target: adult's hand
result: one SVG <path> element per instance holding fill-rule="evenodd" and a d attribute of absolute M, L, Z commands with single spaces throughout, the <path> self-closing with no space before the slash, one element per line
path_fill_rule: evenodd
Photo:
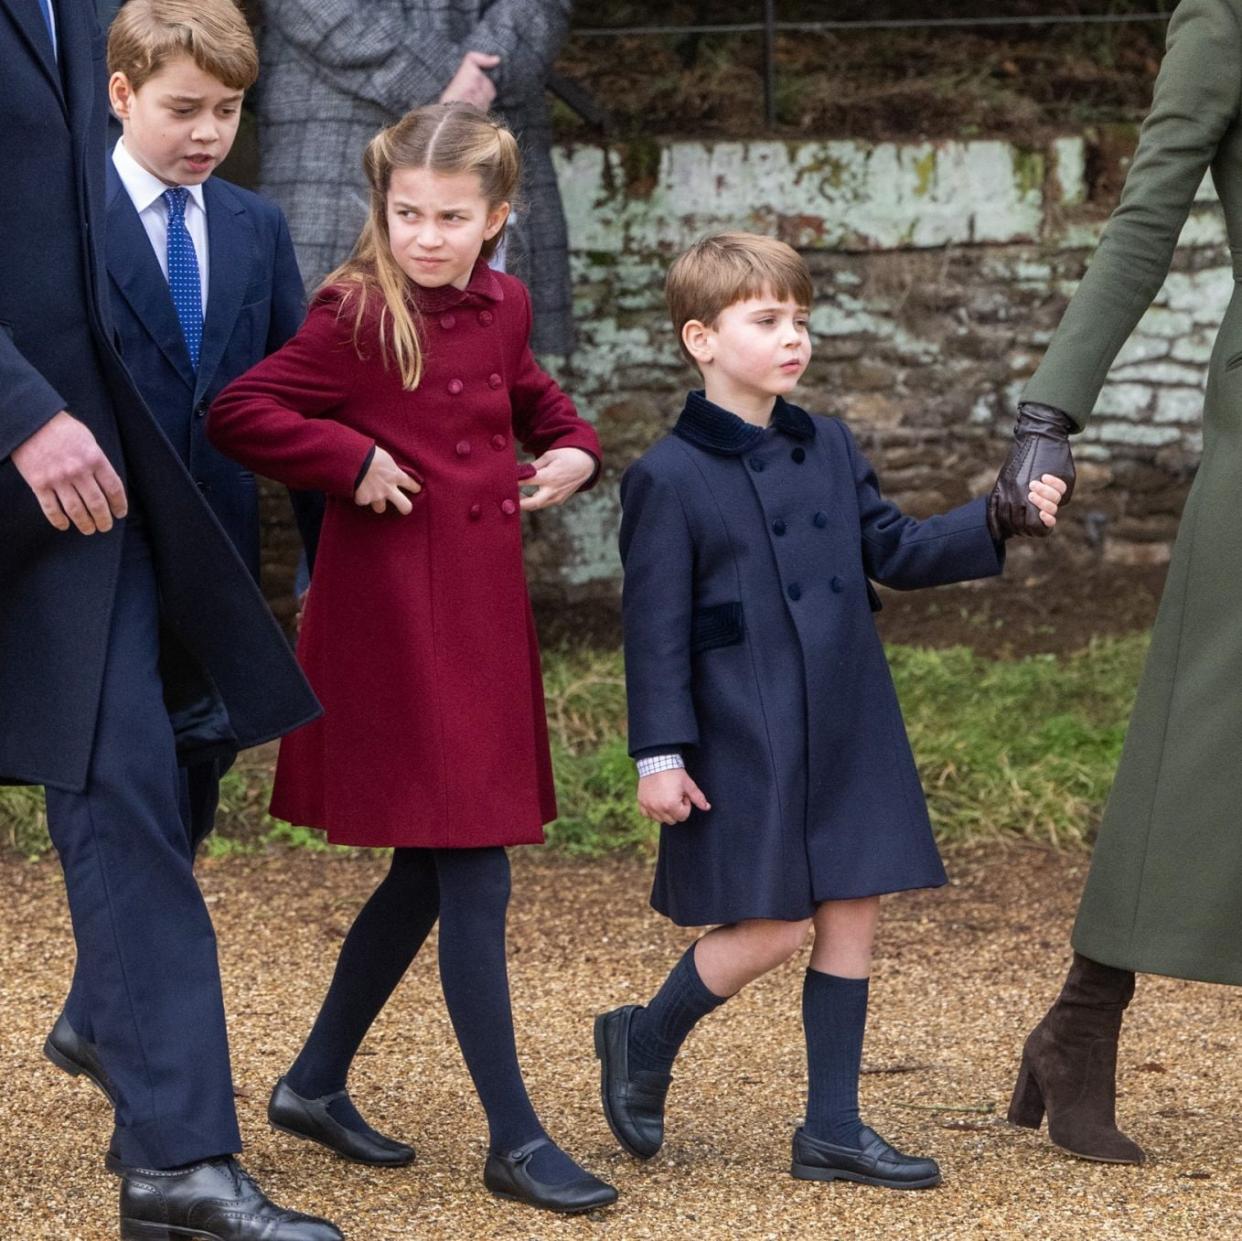
<path fill-rule="evenodd" d="M 549 449 L 533 463 L 535 472 L 521 481 L 523 486 L 533 486 L 538 489 L 520 500 L 522 510 L 529 511 L 562 504 L 591 478 L 596 468 L 596 460 L 592 455 L 579 448 Z"/>
<path fill-rule="evenodd" d="M 402 515 L 412 512 L 412 504 L 405 492 L 416 494 L 422 490 L 421 485 L 398 467 L 390 454 L 377 444 L 374 450 L 371 463 L 355 493 L 354 500 L 360 506 L 369 506 L 377 513 L 385 513 L 388 503 L 392 503 Z"/>
<path fill-rule="evenodd" d="M 495 67 L 501 63 L 500 56 L 474 51 L 466 53 L 454 76 L 440 96 L 440 102 L 466 102 L 484 111 L 488 111 L 496 96 L 496 88 L 484 70 Z"/>
<path fill-rule="evenodd" d="M 123 518 L 127 512 L 127 498 L 120 478 L 88 428 L 63 409 L 12 451 L 11 458 L 18 471 L 34 493 L 46 518 L 57 530 L 68 531 L 72 525 L 85 535 L 110 531 L 114 518 Z"/>
<path fill-rule="evenodd" d="M 988 519 L 994 535 L 1046 537 L 1051 527 L 1041 518 L 1041 510 L 1030 501 L 1032 484 L 1051 474 L 1065 483 L 1066 490 L 1060 506 L 1070 503 L 1074 488 L 1075 472 L 1069 440 L 1074 424 L 1065 411 L 1037 403 L 1019 403 L 1012 444 L 988 500 Z"/>

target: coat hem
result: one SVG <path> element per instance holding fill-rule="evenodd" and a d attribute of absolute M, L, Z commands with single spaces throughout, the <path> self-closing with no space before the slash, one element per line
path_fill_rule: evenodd
<path fill-rule="evenodd" d="M 1242 958 L 1205 958 L 1199 949 L 1135 944 L 1128 931 L 1082 930 L 1075 928 L 1071 941 L 1074 950 L 1098 963 L 1138 973 L 1152 974 L 1186 980 L 1237 986 L 1242 986 Z"/>
<path fill-rule="evenodd" d="M 335 846 L 380 849 L 403 848 L 440 849 L 474 849 L 544 844 L 547 840 L 542 827 L 479 839 L 463 839 L 460 833 L 453 840 L 440 835 L 433 837 L 425 835 L 391 833 L 387 834 L 355 833 L 339 826 L 330 826 L 307 814 L 287 813 L 273 804 L 268 809 L 272 817 L 292 825 L 322 832 L 326 835 L 328 843 Z"/>
<path fill-rule="evenodd" d="M 745 906 L 714 911 L 696 910 L 696 914 L 707 914 L 691 919 L 688 912 L 674 912 L 671 904 L 662 904 L 657 893 L 653 892 L 650 901 L 651 907 L 679 927 L 691 927 L 725 925 L 747 920 L 801 921 L 813 916 L 818 905 L 826 901 L 864 899 L 874 896 L 892 895 L 903 892 L 938 888 L 947 884 L 947 877 L 893 887 L 826 894 L 813 897 L 800 905 L 775 907 L 761 903 L 755 906 Z"/>

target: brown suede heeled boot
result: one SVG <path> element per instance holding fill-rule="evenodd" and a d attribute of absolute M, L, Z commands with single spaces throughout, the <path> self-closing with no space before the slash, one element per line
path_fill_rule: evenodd
<path fill-rule="evenodd" d="M 1146 1159 L 1142 1149 L 1117 1129 L 1115 1115 L 1115 1081 L 1118 1042 L 1123 1013 L 1134 993 L 1135 973 L 1107 966 L 1076 953 L 1060 996 L 1025 1042 L 1020 1070 L 1008 1113 L 1010 1123 L 1038 1130 L 1046 1110 L 1049 1136 L 1053 1143 L 1080 1158 L 1111 1163 L 1140 1164 Z"/>

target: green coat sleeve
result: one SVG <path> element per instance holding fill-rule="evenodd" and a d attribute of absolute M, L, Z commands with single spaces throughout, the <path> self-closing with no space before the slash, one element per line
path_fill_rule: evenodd
<path fill-rule="evenodd" d="M 1182 0 L 1170 21 L 1166 53 L 1156 84 L 1152 108 L 1142 127 L 1138 148 L 1124 187 L 1121 201 L 1106 227 L 1086 275 L 1071 301 L 1040 366 L 1022 398 L 1063 409 L 1082 429 L 1090 415 L 1111 364 L 1164 283 L 1179 236 L 1204 175 L 1242 107 L 1242 28 L 1239 23 L 1240 0 Z"/>

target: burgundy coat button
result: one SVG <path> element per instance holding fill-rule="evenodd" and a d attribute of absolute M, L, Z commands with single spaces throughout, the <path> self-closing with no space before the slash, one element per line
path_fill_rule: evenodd
<path fill-rule="evenodd" d="M 502 377 L 497 373 L 493 373 L 489 376 L 488 383 L 492 389 L 497 389 L 501 387 L 503 383 Z"/>
<path fill-rule="evenodd" d="M 494 449 L 498 451 L 504 449 L 507 444 L 507 440 L 505 436 L 499 433 L 492 436 L 491 443 Z"/>
<path fill-rule="evenodd" d="M 483 310 L 479 312 L 478 318 L 481 325 L 485 326 L 489 326 L 492 324 L 494 316 L 489 310 Z"/>
<path fill-rule="evenodd" d="M 482 510 L 481 505 L 476 503 L 471 506 L 468 512 L 470 520 L 479 520 L 481 516 Z"/>
<path fill-rule="evenodd" d="M 441 316 L 440 321 L 441 327 L 446 330 L 452 329 L 455 325 L 455 316 L 450 313 L 447 313 Z"/>
<path fill-rule="evenodd" d="M 471 451 L 471 446 L 468 440 L 460 440 L 455 446 L 456 455 L 463 457 L 470 455 Z"/>
<path fill-rule="evenodd" d="M 502 511 L 507 515 L 513 515 L 517 510 L 517 505 L 515 501 L 509 498 L 502 501 L 500 506 Z"/>
<path fill-rule="evenodd" d="M 447 391 L 452 395 L 458 395 L 464 390 L 464 383 L 459 379 L 452 379 L 447 385 Z"/>

